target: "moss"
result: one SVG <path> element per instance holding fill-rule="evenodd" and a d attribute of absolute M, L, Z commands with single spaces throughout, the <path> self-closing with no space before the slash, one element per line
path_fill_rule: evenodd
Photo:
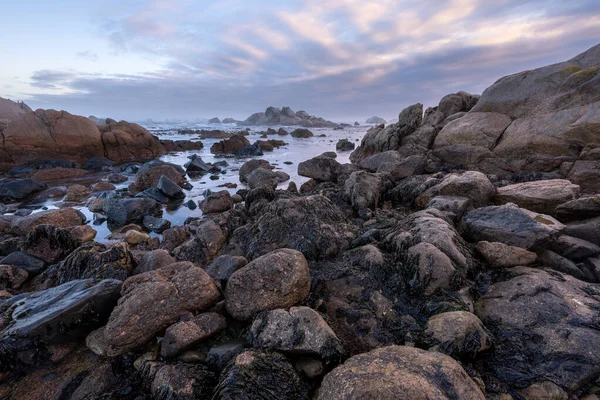
<path fill-rule="evenodd" d="M 573 75 L 571 74 L 577 73 L 581 71 L 581 68 L 577 66 L 573 65 L 571 66 L 566 67 L 561 71 L 564 73 L 568 75 Z"/>
<path fill-rule="evenodd" d="M 593 66 L 584 70 L 580 70 L 576 72 L 576 76 L 582 78 L 590 78 L 597 75 L 600 71 L 599 67 L 595 66 Z"/>

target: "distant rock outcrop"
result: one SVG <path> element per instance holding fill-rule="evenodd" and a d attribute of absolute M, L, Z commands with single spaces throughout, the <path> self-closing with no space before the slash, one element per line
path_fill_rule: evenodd
<path fill-rule="evenodd" d="M 220 124 L 221 122 L 219 118 L 217 117 L 215 117 L 208 120 L 209 124 Z"/>
<path fill-rule="evenodd" d="M 385 119 L 377 116 L 374 116 L 369 118 L 364 122 L 367 124 L 375 124 L 373 125 L 385 124 L 387 123 Z"/>
<path fill-rule="evenodd" d="M 281 109 L 270 106 L 265 110 L 267 111 L 253 114 L 244 121 L 239 123 L 241 125 L 276 125 L 293 126 L 298 125 L 306 127 L 330 127 L 337 126 L 337 124 L 319 117 L 309 115 L 306 111 L 301 111 L 295 112 L 289 107 L 284 107 Z"/>

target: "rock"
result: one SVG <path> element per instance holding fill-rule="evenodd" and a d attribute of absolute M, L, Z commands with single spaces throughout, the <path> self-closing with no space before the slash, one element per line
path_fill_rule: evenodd
<path fill-rule="evenodd" d="M 9 265 L 4 265 L 0 263 L 0 289 L 18 289 L 25 283 L 28 278 L 29 274 L 26 270 Z"/>
<path fill-rule="evenodd" d="M 562 256 L 572 260 L 579 261 L 589 258 L 592 258 L 600 254 L 600 246 L 596 245 L 585 240 L 565 235 L 560 235 L 551 246 L 552 250 L 556 252 Z"/>
<path fill-rule="evenodd" d="M 162 365 L 157 363 L 149 368 L 150 372 L 151 382 L 149 390 L 156 399 L 160 396 L 165 396 L 163 398 L 188 400 L 197 399 L 207 399 L 211 397 L 217 380 L 215 374 L 207 369 L 203 364 L 189 364 L 183 363 Z"/>
<path fill-rule="evenodd" d="M 113 173 L 106 176 L 108 177 L 106 178 L 108 182 L 115 184 L 126 182 L 129 179 L 124 175 L 116 173 Z"/>
<path fill-rule="evenodd" d="M 597 292 L 597 286 L 587 285 L 572 277 L 524 267 L 518 267 L 511 270 L 511 275 L 507 280 L 494 283 L 476 303 L 476 313 L 496 339 L 494 352 L 489 355 L 488 372 L 494 379 L 514 387 L 521 387 L 548 380 L 572 392 L 596 377 L 600 371 L 600 356 L 595 350 L 600 343 L 600 331 L 594 328 L 597 318 L 598 296 L 589 294 Z"/>
<path fill-rule="evenodd" d="M 447 312 L 435 315 L 428 320 L 424 334 L 431 340 L 430 351 L 439 351 L 454 357 L 467 358 L 473 358 L 479 353 L 490 349 L 492 344 L 492 340 L 480 319 L 472 313 L 461 311 L 456 311 L 452 312 Z"/>
<path fill-rule="evenodd" d="M 347 139 L 340 139 L 336 144 L 336 151 L 340 151 L 343 152 L 347 151 L 351 151 L 355 149 L 355 143 L 351 142 Z"/>
<path fill-rule="evenodd" d="M 180 186 L 175 183 L 167 177 L 163 175 L 160 178 L 156 186 L 158 190 L 160 190 L 163 194 L 172 199 L 181 199 L 186 197 L 182 190 Z"/>
<path fill-rule="evenodd" d="M 16 119 L 20 118 L 28 112 L 32 112 L 31 108 L 22 102 L 15 102 L 9 99 L 0 98 L 0 121 L 9 122 Z"/>
<path fill-rule="evenodd" d="M 221 375 L 220 380 L 215 391 L 214 397 L 220 399 L 239 399 L 243 398 L 254 399 L 264 398 L 266 392 L 272 399 L 300 400 L 310 399 L 307 385 L 302 381 L 293 367 L 285 357 L 277 353 L 268 353 L 249 350 L 236 356 Z"/>
<path fill-rule="evenodd" d="M 425 242 L 422 242 L 408 249 L 408 254 L 416 258 L 417 262 L 417 277 L 423 288 L 423 293 L 429 297 L 439 289 L 446 290 L 450 290 L 453 283 L 459 275 L 450 258 L 443 252 L 433 245 Z"/>
<path fill-rule="evenodd" d="M 344 352 L 340 341 L 329 326 L 317 312 L 307 307 L 293 307 L 288 310 L 278 309 L 260 314 L 254 321 L 250 329 L 250 344 L 255 348 L 268 349 L 295 354 L 311 355 L 318 356 L 329 362 L 339 363 Z"/>
<path fill-rule="evenodd" d="M 350 159 L 352 163 L 358 163 L 367 157 L 376 153 L 380 153 L 390 150 L 397 150 L 401 145 L 402 138 L 410 135 L 420 126 L 423 118 L 423 104 L 415 104 L 404 109 L 399 115 L 399 122 L 395 124 L 391 124 L 386 127 L 379 125 L 370 129 L 363 138 L 359 147 L 351 154 Z"/>
<path fill-rule="evenodd" d="M 309 379 L 316 379 L 320 377 L 324 374 L 325 370 L 323 364 L 320 360 L 311 358 L 300 358 L 295 364 L 295 369 L 300 375 Z"/>
<path fill-rule="evenodd" d="M 83 279 L 92 279 L 96 280 L 109 279 L 114 279 L 122 281 L 128 277 L 132 270 L 134 265 L 134 261 L 128 247 L 125 243 L 118 243 L 110 247 L 97 243 L 91 242 L 82 245 L 73 251 L 63 260 L 45 270 L 41 275 L 36 278 L 36 287 L 44 289 L 62 284 L 71 281 Z"/>
<path fill-rule="evenodd" d="M 307 177 L 320 181 L 332 182 L 336 182 L 341 166 L 335 159 L 323 156 L 319 156 L 302 162 L 298 164 L 298 174 Z"/>
<path fill-rule="evenodd" d="M 333 257 L 348 247 L 350 239 L 347 235 L 347 228 L 345 224 L 345 219 L 338 208 L 326 197 L 319 195 L 281 199 L 266 204 L 259 217 L 255 221 L 235 230 L 229 245 L 237 244 L 244 249 L 244 253 L 250 259 L 263 255 L 278 248 L 292 248 L 302 252 L 309 260 Z"/>
<path fill-rule="evenodd" d="M 236 135 L 232 136 L 228 139 L 223 140 L 214 144 L 209 151 L 213 154 L 236 154 L 240 150 L 247 146 L 250 146 L 248 139 L 241 135 Z"/>
<path fill-rule="evenodd" d="M 593 196 L 584 196 L 574 200 L 568 201 L 556 207 L 555 214 L 558 219 L 562 221 L 566 221 L 599 217 L 600 215 L 600 195 Z"/>
<path fill-rule="evenodd" d="M 250 173 L 246 178 L 248 186 L 252 189 L 254 189 L 265 186 L 275 189 L 279 183 L 276 175 L 271 169 L 257 168 Z"/>
<path fill-rule="evenodd" d="M 208 120 L 209 124 L 220 124 L 221 122 L 219 118 L 217 117 L 215 117 Z"/>
<path fill-rule="evenodd" d="M 66 195 L 67 191 L 67 186 L 54 186 L 56 187 L 51 187 L 38 193 L 37 195 L 32 198 L 32 202 L 41 203 L 45 202 L 50 199 L 61 199 Z"/>
<path fill-rule="evenodd" d="M 309 138 L 314 136 L 314 135 L 310 130 L 301 128 L 298 128 L 291 132 L 291 136 L 295 138 Z"/>
<path fill-rule="evenodd" d="M 238 355 L 244 352 L 245 348 L 245 341 L 242 337 L 241 338 L 233 339 L 225 343 L 218 345 L 212 347 L 209 351 L 206 358 L 206 362 L 217 370 L 221 371 L 226 365 Z"/>
<path fill-rule="evenodd" d="M 30 255 L 38 258 L 49 264 L 53 264 L 58 262 L 71 253 L 75 249 L 80 246 L 81 242 L 73 237 L 69 228 L 58 228 L 52 225 L 37 225 L 34 230 L 28 233 L 26 237 L 25 242 L 22 249 Z"/>
<path fill-rule="evenodd" d="M 285 136 L 283 135 L 288 135 L 288 132 L 283 128 L 278 128 L 280 129 L 276 132 L 280 135 Z"/>
<path fill-rule="evenodd" d="M 258 188 L 252 189 L 246 194 L 244 199 L 246 208 L 246 210 L 251 210 L 254 204 L 262 204 L 270 202 L 274 200 L 276 196 L 275 191 L 272 186 L 259 186 Z"/>
<path fill-rule="evenodd" d="M 446 355 L 403 346 L 390 346 L 377 349 L 370 352 L 354 356 L 325 376 L 318 394 L 318 399 L 329 400 L 355 398 L 412 400 L 429 399 L 474 399 L 481 400 L 485 398 L 479 388 L 458 363 Z"/>
<path fill-rule="evenodd" d="M 155 200 L 147 198 L 126 198 L 124 199 L 106 199 L 104 203 L 103 210 L 108 220 L 115 225 L 120 227 L 130 223 L 142 223 L 145 216 L 159 216 L 162 211 L 160 206 Z"/>
<path fill-rule="evenodd" d="M 572 222 L 567 224 L 564 233 L 570 236 L 576 237 L 582 239 L 600 246 L 600 235 L 597 233 L 600 232 L 600 217 L 590 219 L 581 221 Z"/>
<path fill-rule="evenodd" d="M 380 117 L 375 116 L 368 118 L 365 122 L 365 124 L 379 125 L 380 124 L 387 124 L 387 121 Z"/>
<path fill-rule="evenodd" d="M 399 162 L 403 160 L 403 156 L 399 152 L 394 150 L 392 150 L 374 154 L 362 160 L 359 164 L 360 168 L 361 168 L 370 172 L 377 172 L 381 165 L 388 163 L 395 163 Z"/>
<path fill-rule="evenodd" d="M 344 195 L 349 201 L 356 212 L 365 219 L 369 219 L 371 214 L 370 210 L 375 210 L 378 204 L 385 185 L 381 175 L 369 173 L 364 171 L 358 171 L 352 173 L 348 179 L 344 182 Z"/>
<path fill-rule="evenodd" d="M 91 170 L 99 172 L 106 168 L 111 168 L 114 164 L 114 162 L 104 157 L 92 157 L 86 161 L 81 167 L 86 170 Z"/>
<path fill-rule="evenodd" d="M 116 189 L 115 185 L 111 183 L 107 182 L 99 182 L 97 183 L 92 185 L 91 187 L 91 191 L 96 192 L 108 191 L 112 191 Z"/>
<path fill-rule="evenodd" d="M 504 244 L 505 243 L 482 241 L 476 244 L 476 249 L 484 258 L 492 268 L 508 268 L 518 266 L 525 266 L 534 263 L 537 259 L 537 255 L 534 253 L 519 247 L 515 247 Z"/>
<path fill-rule="evenodd" d="M 12 306 L 8 315 L 11 324 L 3 330 L 0 341 L 5 349 L 13 349 L 28 348 L 35 339 L 47 343 L 63 341 L 67 338 L 81 338 L 104 321 L 116 305 L 121 287 L 122 282 L 117 280 L 104 280 L 97 283 L 91 279 L 68 282 L 62 285 L 35 293 L 25 293 L 11 298 L 3 302 L 2 307 L 7 310 Z"/>
<path fill-rule="evenodd" d="M 233 208 L 234 203 L 229 192 L 226 190 L 222 190 L 224 191 L 214 192 L 209 194 L 200 204 L 201 209 L 204 214 L 224 212 Z"/>
<path fill-rule="evenodd" d="M 279 249 L 257 258 L 241 269 L 231 275 L 225 290 L 225 298 L 227 310 L 235 319 L 248 320 L 263 311 L 292 306 L 303 300 L 308 295 L 310 284 L 310 279 L 307 261 L 301 252 L 291 249 Z"/>
<path fill-rule="evenodd" d="M 30 275 L 36 275 L 42 271 L 45 265 L 44 261 L 38 258 L 21 251 L 9 253 L 6 257 L 0 259 L 0 265 L 9 265 L 21 269 L 25 270 Z"/>
<path fill-rule="evenodd" d="M 85 175 L 90 172 L 82 169 L 67 167 L 57 167 L 53 168 L 43 169 L 30 173 L 29 176 L 39 181 L 49 181 L 67 179 L 77 178 Z"/>
<path fill-rule="evenodd" d="M 579 186 L 571 183 L 570 181 L 562 179 L 554 179 L 521 183 L 498 188 L 494 200 L 498 203 L 502 204 L 507 203 L 514 203 L 521 207 L 537 212 L 553 215 L 557 206 L 561 204 L 575 199 L 579 196 L 580 190 Z"/>
<path fill-rule="evenodd" d="M 271 170 L 271 166 L 269 162 L 265 160 L 258 159 L 254 159 L 248 161 L 243 164 L 239 171 L 239 176 L 240 182 L 245 183 L 247 182 L 247 177 L 250 173 L 259 168 L 264 168 L 262 169 Z"/>
<path fill-rule="evenodd" d="M 440 195 L 453 196 L 460 196 L 467 197 L 475 207 L 481 207 L 487 205 L 491 198 L 496 193 L 496 189 L 485 175 L 476 171 L 468 171 L 461 174 L 450 174 L 444 177 L 440 183 L 426 190 L 415 199 L 415 203 L 420 207 L 424 207 L 435 197 Z"/>
<path fill-rule="evenodd" d="M 150 240 L 150 236 L 148 234 L 134 230 L 131 230 L 126 233 L 124 237 L 124 241 L 130 245 L 134 245 L 134 246 L 146 241 Z"/>
<path fill-rule="evenodd" d="M 222 255 L 214 259 L 205 269 L 209 276 L 215 280 L 228 280 L 233 273 L 247 265 L 248 261 L 245 257 L 237 256 Z"/>
<path fill-rule="evenodd" d="M 142 198 L 151 199 L 155 201 L 160 204 L 167 204 L 169 203 L 173 200 L 167 196 L 161 191 L 157 188 L 151 188 L 137 194 L 135 197 L 138 198 Z"/>
<path fill-rule="evenodd" d="M 146 272 L 153 271 L 158 269 L 175 263 L 175 259 L 170 255 L 168 251 L 161 249 L 145 252 L 142 256 L 136 266 L 132 271 L 132 275 L 137 275 Z"/>
<path fill-rule="evenodd" d="M 227 323 L 225 318 L 219 314 L 215 313 L 204 313 L 185 321 L 179 322 L 166 329 L 164 338 L 161 342 L 161 355 L 164 357 L 172 357 L 184 350 L 194 346 L 216 334 L 226 328 Z"/>
<path fill-rule="evenodd" d="M 164 176 L 174 184 L 181 191 L 180 187 L 185 181 L 180 172 L 171 165 L 162 163 L 155 164 L 147 163 L 139 170 L 136 176 L 135 182 L 130 185 L 130 189 L 134 194 L 156 186 L 157 187 L 163 176 Z M 164 180 L 163 181 L 164 184 L 169 183 Z M 173 187 L 171 184 L 169 187 Z"/>
<path fill-rule="evenodd" d="M 24 199 L 47 188 L 45 184 L 35 179 L 26 178 L 24 179 L 19 179 L 7 181 L 0 181 L 0 201 L 7 203 L 13 202 Z"/>
<path fill-rule="evenodd" d="M 70 202 L 75 202 L 80 201 L 90 196 L 90 191 L 86 186 L 75 184 L 77 185 L 72 185 L 68 188 L 67 193 L 63 201 Z"/>
<path fill-rule="evenodd" d="M 570 181 L 581 186 L 586 192 L 598 192 L 600 188 L 599 180 L 600 176 L 600 162 L 592 160 L 576 160 L 571 168 L 567 177 Z"/>
<path fill-rule="evenodd" d="M 163 232 L 163 241 L 160 247 L 170 252 L 187 241 L 190 238 L 191 234 L 189 227 L 185 226 L 176 226 L 171 228 L 170 228 Z"/>
<path fill-rule="evenodd" d="M 112 313 L 104 330 L 104 337 L 108 346 L 107 355 L 111 357 L 117 356 L 140 347 L 152 339 L 155 334 L 177 321 L 184 312 L 200 312 L 208 309 L 215 303 L 219 296 L 219 291 L 209 276 L 201 269 L 187 262 L 173 264 L 151 271 L 136 275 L 126 280 L 123 285 L 122 295 L 117 306 Z"/>
<path fill-rule="evenodd" d="M 595 282 L 595 277 L 591 274 L 587 275 L 586 272 L 581 269 L 573 262 L 550 250 L 544 250 L 539 253 L 539 261 L 546 267 L 572 276 L 581 280 Z"/>
<path fill-rule="evenodd" d="M 388 173 L 394 181 L 398 181 L 414 175 L 418 175 L 424 172 L 427 160 L 425 156 L 419 155 L 413 155 L 399 161 L 391 162 L 383 162 L 376 171 L 379 173 Z M 367 161 L 366 158 L 363 162 Z"/>
<path fill-rule="evenodd" d="M 436 196 L 428 203 L 426 208 L 431 208 L 439 210 L 448 218 L 454 222 L 458 222 L 466 211 L 470 205 L 470 201 L 467 197 L 453 196 Z"/>
<path fill-rule="evenodd" d="M 290 175 L 282 171 L 276 171 L 275 174 L 275 176 L 278 182 L 281 183 L 288 181 L 290 179 Z"/>
<path fill-rule="evenodd" d="M 14 232 L 19 235 L 23 235 L 35 229 L 39 225 L 51 225 L 57 228 L 70 228 L 81 225 L 83 224 L 86 218 L 81 212 L 72 208 L 63 208 L 63 209 L 43 211 L 37 212 L 25 217 L 15 219 L 11 227 Z"/>
<path fill-rule="evenodd" d="M 235 152 L 236 157 L 255 157 L 262 156 L 264 155 L 262 150 L 260 149 L 258 145 L 249 145 L 242 148 Z"/>
<path fill-rule="evenodd" d="M 527 399 L 534 400 L 542 400 L 546 399 L 561 400 L 568 400 L 569 398 L 568 394 L 561 388 L 552 382 L 548 381 L 542 382 L 531 385 L 526 388 L 519 391 L 519 393 Z"/>
<path fill-rule="evenodd" d="M 165 219 L 153 217 L 148 215 L 143 217 L 143 226 L 150 231 L 157 233 L 161 233 L 170 228 L 171 226 L 171 222 Z"/>
<path fill-rule="evenodd" d="M 558 236 L 565 226 L 550 216 L 533 212 L 519 207 L 514 204 L 507 204 L 500 206 L 492 206 L 481 208 L 468 212 L 461 221 L 461 227 L 467 236 L 477 241 L 485 241 L 500 242 L 512 246 L 528 249 L 538 246 L 542 246 L 549 241 Z"/>
<path fill-rule="evenodd" d="M 194 155 L 190 156 L 190 160 L 185 165 L 186 172 L 189 174 L 194 174 L 215 173 L 220 172 L 220 168 L 212 164 L 205 163 L 200 156 Z"/>
<path fill-rule="evenodd" d="M 82 243 L 93 241 L 97 234 L 97 231 L 92 228 L 91 226 L 87 225 L 82 225 L 72 228 L 70 231 L 71 236 L 78 241 Z"/>

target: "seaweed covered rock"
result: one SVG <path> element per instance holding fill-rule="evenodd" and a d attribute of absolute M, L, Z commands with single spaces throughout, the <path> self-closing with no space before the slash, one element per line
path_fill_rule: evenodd
<path fill-rule="evenodd" d="M 212 220 L 207 219 L 201 221 L 198 226 L 195 237 L 184 243 L 173 250 L 173 254 L 178 261 L 187 261 L 201 265 L 205 265 L 209 263 L 219 251 L 222 245 L 225 243 L 226 237 L 220 226 Z"/>
<path fill-rule="evenodd" d="M 390 346 L 377 349 L 370 352 L 352 357 L 343 364 L 326 375 L 318 394 L 318 400 L 330 400 L 354 398 L 413 400 L 444 399 L 485 400 L 485 398 L 480 389 L 458 363 L 451 358 L 443 354 L 435 352 L 429 352 L 411 347 L 397 346 Z"/>
<path fill-rule="evenodd" d="M 555 219 L 547 215 L 536 213 L 510 203 L 502 206 L 492 206 L 476 209 L 469 212 L 464 216 L 461 222 L 461 228 L 466 235 L 474 240 L 500 242 L 511 246 L 520 247 L 528 249 L 537 246 L 542 246 L 556 237 L 564 230 L 565 226 Z"/>
<path fill-rule="evenodd" d="M 537 259 L 537 255 L 534 253 L 522 248 L 511 246 L 498 242 L 492 242 L 482 241 L 476 244 L 476 250 L 482 255 L 492 268 L 505 268 L 519 266 L 525 266 L 534 263 Z"/>
<path fill-rule="evenodd" d="M 477 316 L 469 312 L 463 311 L 454 311 L 434 315 L 428 320 L 424 334 L 427 336 L 430 344 L 429 350 L 439 351 L 457 358 L 473 358 L 480 352 L 490 349 L 493 340 Z"/>
<path fill-rule="evenodd" d="M 26 350 L 37 340 L 47 343 L 61 342 L 68 338 L 81 338 L 105 321 L 117 303 L 120 293 L 122 282 L 117 280 L 105 280 L 98 282 L 92 279 L 67 282 L 59 286 L 38 292 L 21 294 L 0 302 L 0 309 L 3 313 L 7 312 L 8 323 L 0 334 L 0 347 L 6 349 L 15 351 Z"/>
<path fill-rule="evenodd" d="M 56 286 L 74 280 L 91 278 L 96 280 L 103 279 L 115 279 L 123 281 L 130 275 L 134 267 L 135 263 L 126 243 L 117 243 L 109 247 L 99 243 L 89 242 L 76 249 L 60 262 L 46 269 L 35 281 L 37 288 L 46 288 Z"/>
<path fill-rule="evenodd" d="M 70 229 L 58 228 L 52 225 L 37 225 L 34 230 L 28 233 L 22 249 L 30 255 L 41 259 L 48 264 L 53 264 L 63 259 L 79 246 L 82 243 L 72 235 Z"/>
<path fill-rule="evenodd" d="M 279 183 L 276 174 L 272 170 L 268 169 L 261 168 L 257 168 L 247 175 L 246 180 L 248 185 L 251 189 L 255 189 L 261 187 L 269 187 L 275 189 Z"/>
<path fill-rule="evenodd" d="M 365 219 L 369 218 L 371 214 L 370 210 L 375 210 L 378 204 L 383 191 L 386 187 L 387 180 L 382 175 L 369 173 L 364 171 L 356 171 L 351 174 L 344 184 L 344 194 L 351 204 L 353 208 L 359 215 Z"/>
<path fill-rule="evenodd" d="M 220 379 L 213 398 L 224 400 L 231 400 L 243 398 L 250 400 L 265 399 L 265 393 L 268 393 L 270 398 L 292 400 L 309 400 L 308 386 L 302 380 L 294 368 L 282 354 L 253 351 L 245 351 L 235 357 L 233 361 L 221 375 Z"/>
<path fill-rule="evenodd" d="M 195 312 L 207 310 L 215 303 L 219 296 L 219 291 L 213 281 L 201 268 L 195 267 L 190 262 L 181 262 L 131 277 L 124 282 L 121 296 L 118 306 L 114 309 L 104 330 L 104 339 L 107 345 L 106 354 L 112 357 L 120 355 L 137 348 L 151 340 L 156 333 L 177 321 L 180 315 L 186 312 Z"/>
<path fill-rule="evenodd" d="M 334 256 L 349 247 L 348 227 L 342 212 L 327 198 L 320 195 L 314 195 L 305 197 L 281 198 L 266 205 L 256 220 L 234 231 L 230 244 L 238 244 L 250 260 L 278 248 L 289 248 L 299 250 L 309 259 L 325 258 Z"/>
<path fill-rule="evenodd" d="M 576 390 L 600 374 L 600 354 L 596 351 L 600 343 L 600 331 L 598 327 L 598 310 L 600 306 L 600 286 L 596 284 L 587 284 L 567 275 L 518 266 L 507 279 L 493 284 L 475 305 L 475 312 L 496 338 L 495 349 L 486 361 L 487 370 L 495 379 L 512 387 L 524 387 L 541 381 L 550 380 L 570 392 Z"/>
<path fill-rule="evenodd" d="M 345 352 L 340 341 L 329 326 L 317 312 L 307 307 L 292 307 L 287 311 L 281 308 L 260 314 L 254 321 L 250 329 L 251 334 L 249 342 L 254 348 L 270 349 L 286 353 L 318 356 L 328 362 L 338 363 Z"/>
<path fill-rule="evenodd" d="M 295 305 L 301 301 L 308 295 L 310 287 L 310 278 L 308 264 L 304 256 L 298 251 L 291 249 L 279 249 L 257 258 L 241 269 L 233 273 L 228 282 L 225 292 L 225 303 L 228 311 L 235 319 L 248 320 L 261 312 Z"/>
<path fill-rule="evenodd" d="M 153 397 L 159 399 L 170 399 L 185 400 L 206 399 L 211 398 L 213 390 L 217 383 L 217 376 L 203 364 L 190 364 L 184 363 L 168 364 L 152 362 L 146 364 L 145 373 L 146 371 L 146 381 L 150 382 L 149 386 L 149 390 Z"/>
<path fill-rule="evenodd" d="M 112 198 L 110 199 L 106 199 L 103 206 L 103 210 L 109 222 L 119 227 L 124 226 L 130 223 L 143 223 L 144 217 L 148 215 L 155 216 L 159 216 L 162 212 L 161 207 L 155 200 L 147 198 L 126 198 L 122 199 Z"/>

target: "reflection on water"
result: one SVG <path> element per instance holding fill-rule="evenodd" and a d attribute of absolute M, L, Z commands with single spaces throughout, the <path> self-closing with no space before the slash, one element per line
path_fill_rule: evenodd
<path fill-rule="evenodd" d="M 184 204 L 191 200 L 197 203 L 203 199 L 206 191 L 228 190 L 231 194 L 247 186 L 240 183 L 238 172 L 240 167 L 251 158 L 217 157 L 210 153 L 210 147 L 221 139 L 205 139 L 203 150 L 170 153 L 159 157 L 163 161 L 183 166 L 192 154 L 199 154 L 204 161 L 212 163 L 224 160 L 229 164 L 217 180 L 211 180 L 210 175 L 186 177 L 193 187 L 190 191 L 184 190 L 187 198 L 164 206 L 163 218 L 168 219 L 173 226 L 182 225 L 186 218 L 202 216 L 201 209 L 191 210 Z M 357 145 L 368 129 L 368 126 L 346 127 L 341 131 L 330 128 L 309 128 L 316 136 L 305 139 L 297 139 L 289 136 L 269 135 L 268 139 L 284 140 L 288 144 L 256 158 L 265 159 L 275 166 L 275 170 L 280 170 L 290 175 L 290 180 L 280 184 L 280 188 L 286 188 L 292 180 L 299 186 L 309 179 L 296 174 L 298 163 L 329 151 L 335 151 L 337 141 L 346 137 Z M 155 135 L 161 138 L 175 140 L 199 140 L 198 134 L 179 134 L 178 129 L 203 129 L 210 130 L 219 129 L 231 132 L 239 132 L 240 128 L 227 124 L 196 125 L 192 124 L 165 124 L 151 123 L 143 126 Z M 94 221 L 94 214 L 84 205 L 79 204 L 72 207 L 80 210 L 87 218 L 91 226 L 98 232 L 96 242 L 106 242 L 110 232 L 106 222 Z M 28 208 L 36 208 L 38 212 L 41 207 L 54 210 L 61 199 L 53 199 L 40 204 L 23 204 Z M 260 139 L 261 131 L 266 131 L 267 127 L 252 127 L 248 139 L 252 143 Z M 350 152 L 340 152 L 337 157 L 338 163 L 348 163 Z M 114 185 L 118 188 L 126 188 L 134 179 L 136 175 L 130 175 L 128 181 Z M 50 182 L 48 186 L 69 186 L 73 181 Z M 238 185 L 234 190 L 219 186 L 227 183 L 234 183 Z M 290 133 L 295 127 L 283 127 Z M 161 237 L 152 232 L 152 237 Z M 76 181 L 82 185 L 86 182 Z"/>

